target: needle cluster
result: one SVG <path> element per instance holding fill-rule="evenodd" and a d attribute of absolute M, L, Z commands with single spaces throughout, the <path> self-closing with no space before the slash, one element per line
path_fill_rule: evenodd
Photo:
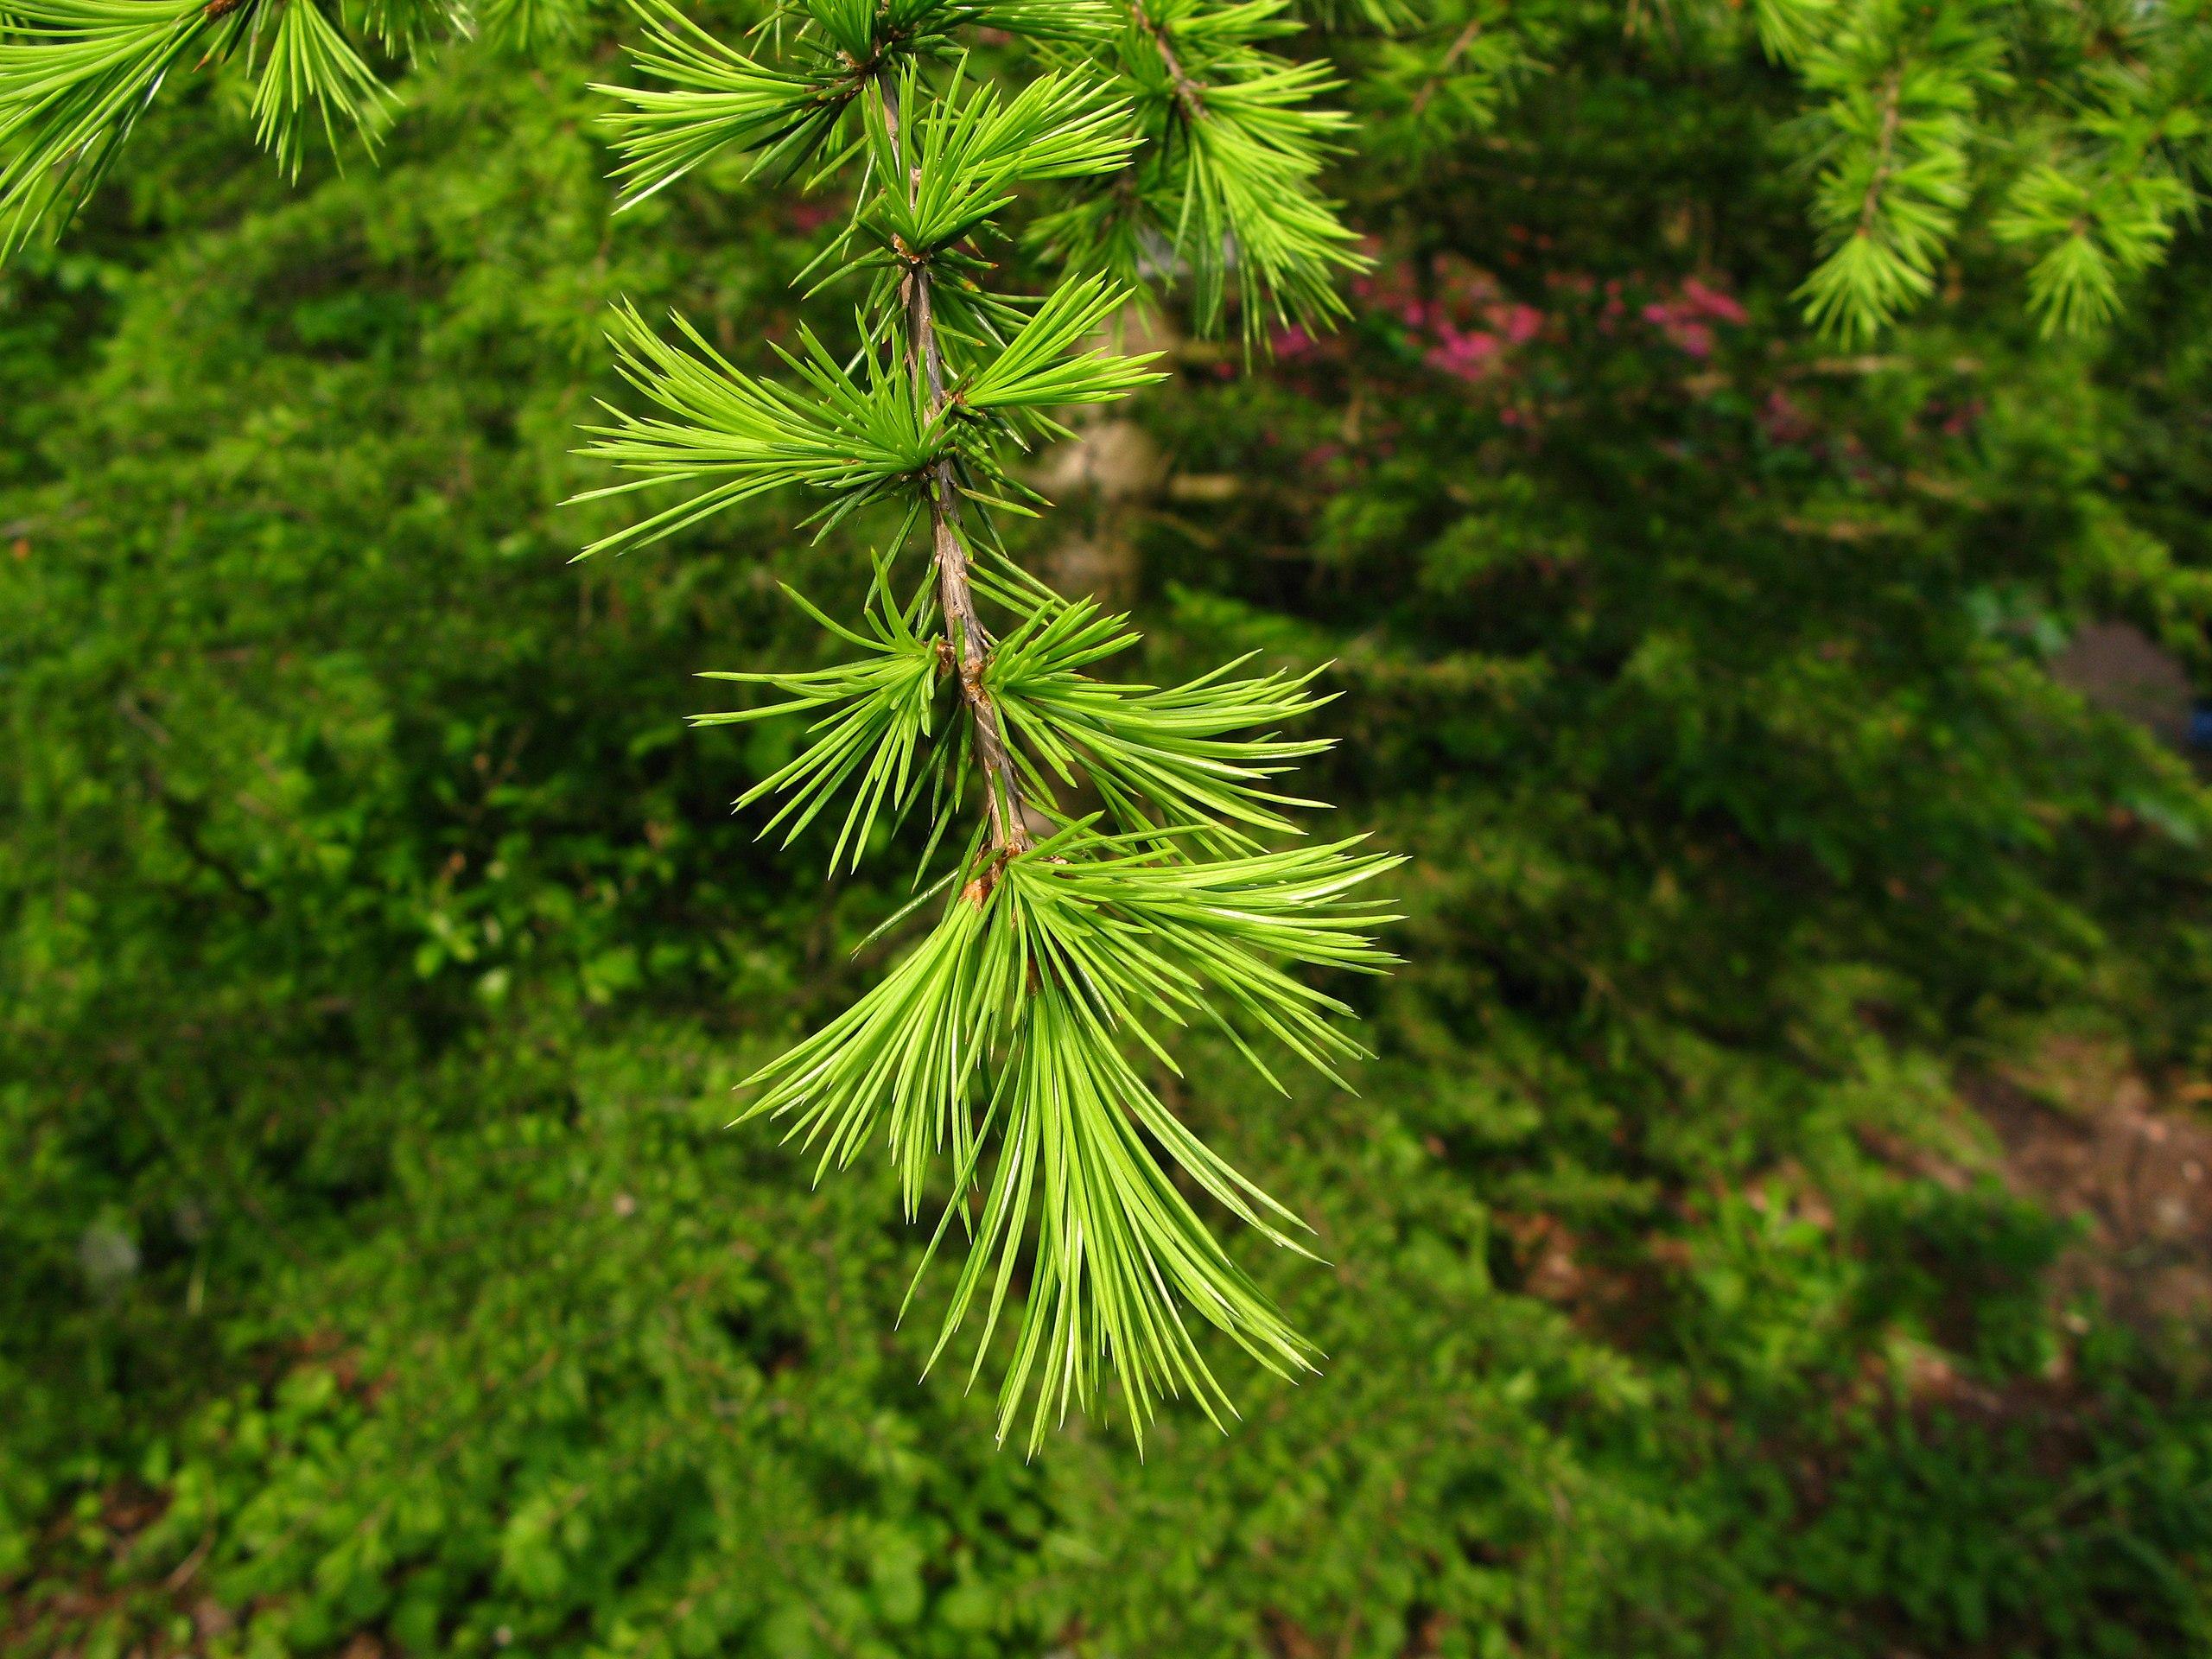
<path fill-rule="evenodd" d="M 6 0 L 0 3 L 0 258 L 69 220 L 109 169 L 153 99 L 173 76 L 210 69 L 245 78 L 256 137 L 296 176 L 315 131 L 336 150 L 342 125 L 372 143 L 388 95 L 364 55 L 364 48 L 400 52 L 432 35 L 464 29 L 466 14 L 446 0 L 378 0 L 347 5 L 314 0 Z"/>

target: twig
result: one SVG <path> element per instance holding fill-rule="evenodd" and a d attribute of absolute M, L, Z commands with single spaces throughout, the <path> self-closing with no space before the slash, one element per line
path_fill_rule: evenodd
<path fill-rule="evenodd" d="M 1140 0 L 1130 0 L 1130 10 L 1136 21 L 1147 32 L 1160 53 L 1177 96 L 1187 118 L 1195 121 L 1205 118 L 1205 88 L 1187 74 L 1173 47 L 1165 26 L 1151 17 Z"/>
<path fill-rule="evenodd" d="M 969 713 L 978 755 L 983 767 L 986 800 L 995 857 L 969 891 L 979 903 L 995 883 L 1007 856 L 1027 850 L 1033 843 L 1024 811 L 1021 787 L 989 695 L 982 682 L 994 640 L 977 613 L 959 521 L 959 491 L 950 456 L 937 461 L 928 475 L 934 559 L 938 576 L 939 604 L 948 631 L 955 636 L 959 656 L 957 679 Z M 925 258 L 910 258 L 905 286 L 909 320 L 910 366 L 924 379 L 931 415 L 940 416 L 949 402 L 941 343 L 934 327 L 931 277 Z M 874 80 L 894 154 L 899 154 L 899 112 L 896 92 L 885 74 Z M 919 173 L 910 173 L 910 191 L 918 192 Z"/>
<path fill-rule="evenodd" d="M 171 1595 L 180 1592 L 188 1585 L 204 1562 L 216 1541 L 216 1528 L 211 1523 L 194 1548 L 163 1580 L 163 1589 Z"/>
<path fill-rule="evenodd" d="M 1460 56 L 1472 43 L 1481 30 L 1480 19 L 1472 19 L 1465 25 L 1439 62 L 1435 71 L 1418 91 L 1411 104 L 1410 114 L 1416 118 L 1423 113 L 1446 76 L 1449 73 Z"/>
<path fill-rule="evenodd" d="M 1890 73 L 1883 99 L 1883 114 L 1876 147 L 1877 161 L 1865 189 L 1856 235 L 1871 237 L 1879 207 L 1881 194 L 1894 166 L 1896 141 L 1901 120 L 1902 67 Z"/>

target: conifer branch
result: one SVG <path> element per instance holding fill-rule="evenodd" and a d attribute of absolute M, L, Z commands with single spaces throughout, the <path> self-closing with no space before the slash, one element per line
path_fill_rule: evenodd
<path fill-rule="evenodd" d="M 742 60 L 658 13 L 641 58 L 674 91 L 629 95 L 613 123 L 634 189 L 660 188 L 719 149 L 749 149 L 789 176 L 858 159 L 861 199 L 801 281 L 865 283 L 857 352 L 838 359 L 810 330 L 780 357 L 800 385 L 752 374 L 727 361 L 680 318 L 681 346 L 654 338 L 627 308 L 614 330 L 625 373 L 659 412 L 613 411 L 590 450 L 634 475 L 593 495 L 674 484 L 691 493 L 595 545 L 632 547 L 771 488 L 818 492 L 829 526 L 871 505 L 905 505 L 899 542 L 926 522 L 928 576 L 910 603 L 891 594 L 895 544 L 879 564 L 864 631 L 821 622 L 863 652 L 859 660 L 763 680 L 816 715 L 812 741 L 743 798 L 786 797 L 767 828 L 790 839 L 849 796 L 831 862 L 848 868 L 918 811 L 928 825 L 921 872 L 944 846 L 959 850 L 916 905 L 948 892 L 934 928 L 861 1001 L 760 1071 L 747 1116 L 769 1115 L 819 1150 L 820 1169 L 847 1164 L 880 1136 L 899 1172 L 907 1214 L 916 1214 L 934 1168 L 952 1182 L 929 1255 L 956 1223 L 969 1243 L 936 1353 L 976 1310 L 980 1365 L 1001 1319 L 1018 1257 L 1031 1263 L 1002 1391 L 1001 1432 L 1027 1402 L 1032 1446 L 1116 1377 L 1136 1432 L 1166 1395 L 1192 1395 L 1217 1421 L 1233 1409 L 1195 1341 L 1198 1322 L 1289 1376 L 1313 1357 L 1193 1210 L 1173 1172 L 1273 1243 L 1294 1248 L 1294 1218 L 1230 1167 L 1167 1110 L 1138 1062 L 1173 1068 L 1154 1026 L 1202 1017 L 1274 1083 L 1265 1044 L 1335 1077 L 1357 1049 L 1331 1021 L 1350 1011 L 1294 971 L 1301 966 L 1372 971 L 1388 963 L 1369 931 L 1389 918 L 1348 893 L 1392 867 L 1347 842 L 1269 853 L 1259 840 L 1293 830 L 1277 775 L 1326 744 L 1280 738 L 1272 728 L 1321 702 L 1304 677 L 1230 678 L 1235 665 L 1169 690 L 1093 680 L 1087 671 L 1135 641 L 1119 620 L 1067 603 L 992 553 L 983 561 L 969 527 L 995 506 L 1027 512 L 1039 504 L 1010 468 L 1027 437 L 1061 431 L 1059 411 L 1114 400 L 1160 377 L 1096 334 L 1129 289 L 1081 271 L 1034 299 L 988 290 L 980 246 L 1027 183 L 1101 179 L 1164 152 L 1121 72 L 1136 31 L 1076 29 L 1074 49 L 1009 96 L 973 75 L 953 24 L 982 18 L 1020 36 L 1042 20 L 1064 49 L 1086 7 L 965 6 L 954 0 L 808 0 L 794 12 L 791 65 Z M 1192 39 L 1212 43 L 1208 139 L 1179 146 L 1179 176 L 1231 225 L 1268 292 L 1325 294 L 1332 251 L 1349 238 L 1306 183 L 1328 122 L 1299 107 L 1314 73 L 1274 63 L 1252 45 L 1279 28 L 1279 1 L 1160 0 Z M 1104 810 L 1082 818 L 1065 810 L 1055 787 L 1088 783 Z M 982 822 L 955 831 L 970 784 L 980 782 Z M 1279 232 L 1300 213 L 1326 227 L 1303 239 Z M 949 684 L 957 714 L 936 726 L 933 698 Z"/>

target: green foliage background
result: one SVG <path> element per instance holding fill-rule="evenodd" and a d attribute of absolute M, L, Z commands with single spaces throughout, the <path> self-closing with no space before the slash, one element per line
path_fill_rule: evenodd
<path fill-rule="evenodd" d="M 1364 133 L 1335 182 L 1381 259 L 1339 340 L 1287 340 L 1271 367 L 1196 348 L 1135 413 L 1183 474 L 1231 486 L 1134 517 L 1154 677 L 1255 647 L 1292 666 L 1332 658 L 1335 821 L 1408 853 L 1396 978 L 1356 988 L 1378 1051 L 1356 1097 L 1262 1095 L 1192 1044 L 1178 1108 L 1265 1186 L 1307 1198 L 1329 1267 L 1247 1256 L 1330 1362 L 1302 1389 L 1236 1372 L 1237 1433 L 1170 1416 L 1139 1459 L 1116 1429 L 1072 1427 L 1031 1463 L 992 1447 L 988 1399 L 915 1377 L 934 1319 L 893 1319 L 925 1235 L 899 1224 L 887 1169 L 823 1185 L 761 1132 L 728 1133 L 733 1081 L 850 998 L 887 947 L 848 958 L 887 899 L 757 843 L 726 803 L 787 756 L 795 732 L 686 733 L 701 670 L 787 663 L 815 637 L 774 582 L 856 606 L 866 566 L 851 537 L 810 547 L 766 503 L 620 562 L 563 563 L 622 518 L 555 504 L 603 478 L 569 452 L 610 373 L 607 304 L 679 305 L 740 355 L 789 330 L 813 227 L 789 196 L 710 171 L 613 224 L 598 134 L 611 29 L 526 60 L 484 47 L 426 61 L 375 167 L 310 161 L 296 191 L 249 152 L 245 106 L 195 90 L 157 111 L 72 238 L 0 277 L 0 1561 L 9 1652 L 864 1655 L 2161 1655 L 2212 1649 L 2212 1422 L 2198 1334 L 2122 1320 L 2055 1274 L 2075 1230 L 2004 1183 L 1961 1080 L 2024 1065 L 2052 1032 L 2122 1048 L 2152 1077 L 2188 1080 L 2212 1060 L 2211 798 L 2180 760 L 2052 682 L 2046 659 L 2085 619 L 2127 616 L 2206 674 L 2212 296 L 2202 231 L 2188 226 L 2101 333 L 2044 340 L 1995 232 L 1963 232 L 1935 299 L 1871 347 L 1839 351 L 1799 318 L 1810 245 L 1792 76 L 1660 19 L 1549 7 L 1543 73 L 1446 91 L 1447 123 L 1392 49 L 1350 54 Z"/>

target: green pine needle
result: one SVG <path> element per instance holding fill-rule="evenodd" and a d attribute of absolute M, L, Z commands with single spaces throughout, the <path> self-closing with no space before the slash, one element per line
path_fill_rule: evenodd
<path fill-rule="evenodd" d="M 1201 329 L 1217 327 L 1235 299 L 1248 341 L 1274 321 L 1325 327 L 1346 314 L 1336 278 L 1366 265 L 1354 236 L 1315 187 L 1321 168 L 1350 129 L 1350 117 L 1313 103 L 1338 84 L 1325 63 L 1292 63 L 1260 48 L 1262 42 L 1299 29 L 1285 0 L 1254 0 L 1227 7 L 1195 0 L 1140 0 L 1118 43 L 1119 70 L 1133 93 L 1145 145 L 1129 190 L 1074 204 L 1039 226 L 1039 245 L 1079 266 L 1108 269 L 1134 285 L 1145 285 L 1158 273 L 1163 247 L 1173 270 L 1187 276 Z"/>
<path fill-rule="evenodd" d="M 696 353 L 664 341 L 626 302 L 618 307 L 611 335 L 623 374 L 669 417 L 645 417 L 607 406 L 614 424 L 588 428 L 599 440 L 582 451 L 640 477 L 573 498 L 587 501 L 668 483 L 706 483 L 706 487 L 668 509 L 600 539 L 579 556 L 657 541 L 741 500 L 789 486 L 837 493 L 849 505 L 873 501 L 906 486 L 950 448 L 945 420 L 925 412 L 912 385 L 887 373 L 872 353 L 856 378 L 809 329 L 801 328 L 799 353 L 774 348 L 801 383 L 794 387 L 749 375 L 728 364 L 684 317 L 671 315 Z"/>
<path fill-rule="evenodd" d="M 1039 609 L 999 645 L 986 681 L 1033 766 L 1030 779 L 1041 798 L 1053 796 L 1046 772 L 1066 787 L 1085 777 L 1124 829 L 1135 830 L 1180 823 L 1205 847 L 1224 851 L 1250 849 L 1254 833 L 1288 833 L 1294 828 L 1278 809 L 1322 804 L 1278 792 L 1269 784 L 1294 761 L 1331 747 L 1326 739 L 1287 740 L 1273 728 L 1308 714 L 1331 699 L 1306 692 L 1314 673 L 1229 679 L 1242 660 L 1179 688 L 1101 683 L 1082 671 L 1136 643 L 1121 617 L 1104 615 L 1092 602 L 1054 603 Z M 1257 728 L 1263 736 L 1231 737 Z"/>
<path fill-rule="evenodd" d="M 353 125 L 372 145 L 375 112 L 389 94 L 358 53 L 313 0 L 284 0 L 268 29 L 252 105 L 257 140 L 276 155 L 286 174 L 296 178 L 312 126 L 318 124 L 333 154 L 339 152 L 337 122 L 341 118 Z"/>
<path fill-rule="evenodd" d="M 970 412 L 1039 411 L 1116 400 L 1166 377 L 1147 367 L 1159 353 L 1128 356 L 1102 348 L 1077 352 L 1128 299 L 1128 289 L 1099 276 L 1067 283 L 1054 291 L 990 363 L 961 381 L 954 393 L 959 408 Z"/>
<path fill-rule="evenodd" d="M 390 96 L 341 28 L 340 17 L 309 0 L 11 0 L 0 10 L 0 258 L 73 217 L 112 164 L 144 111 L 174 72 L 224 60 L 241 61 L 254 81 L 251 102 L 257 139 L 275 154 L 283 172 L 296 178 L 314 130 L 338 153 L 341 121 L 370 141 Z M 365 9 L 357 18 L 391 46 L 409 45 L 448 13 L 439 6 L 386 3 Z"/>
<path fill-rule="evenodd" d="M 944 665 L 940 640 L 920 637 L 879 585 L 879 601 L 868 613 L 868 636 L 840 627 L 789 588 L 793 600 L 829 629 L 871 653 L 855 663 L 796 673 L 715 671 L 701 677 L 767 685 L 788 695 L 789 701 L 740 711 L 693 716 L 694 725 L 721 725 L 828 709 L 810 729 L 815 739 L 801 753 L 748 790 L 736 803 L 741 810 L 771 794 L 788 792 L 790 798 L 761 830 L 762 836 L 785 826 L 784 846 L 791 845 L 843 786 L 854 783 L 854 795 L 830 858 L 832 874 L 850 850 L 845 868 L 856 870 L 887 806 L 898 817 L 912 805 L 926 769 L 917 764 L 937 721 L 936 692 Z"/>
<path fill-rule="evenodd" d="M 973 233 L 1012 201 L 1014 190 L 1027 182 L 1080 178 L 1113 171 L 1126 162 L 1137 141 L 1128 125 L 1128 103 L 1073 74 L 1047 73 L 1006 101 L 988 81 L 968 81 L 963 60 L 942 97 L 923 99 L 912 68 L 903 77 L 901 105 L 919 112 L 895 138 L 880 109 L 872 105 L 867 129 L 875 178 L 884 181 L 868 214 L 868 223 L 906 259 L 925 258 Z"/>
<path fill-rule="evenodd" d="M 16 251 L 48 222 L 70 219 L 107 170 L 144 109 L 208 23 L 201 0 L 10 0 L 0 14 L 0 257 Z"/>
<path fill-rule="evenodd" d="M 664 0 L 632 0 L 645 23 L 645 44 L 631 48 L 639 67 L 669 90 L 595 86 L 594 89 L 625 100 L 631 108 L 603 118 L 624 160 L 614 174 L 626 190 L 619 208 L 626 209 L 663 190 L 723 149 L 761 150 L 760 167 L 788 171 L 811 157 L 835 130 L 862 84 L 835 61 L 796 72 L 772 69 L 725 46 Z"/>

